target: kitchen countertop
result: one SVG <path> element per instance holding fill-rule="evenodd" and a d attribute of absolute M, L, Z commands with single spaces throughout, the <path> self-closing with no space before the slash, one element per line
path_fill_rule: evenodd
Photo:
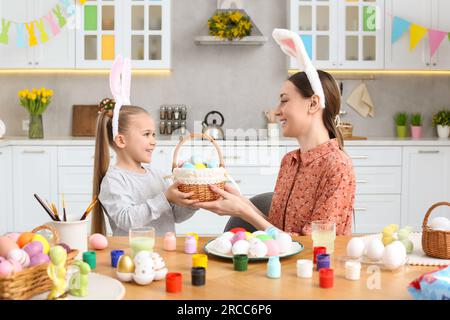
<path fill-rule="evenodd" d="M 27 137 L 5 137 L 0 140 L 0 147 L 11 146 L 95 146 L 95 140 L 91 137 L 82 138 L 70 137 L 51 137 L 43 139 L 30 139 Z M 345 146 L 433 146 L 450 146 L 450 139 L 427 138 L 419 139 L 414 139 L 408 138 L 404 139 L 384 137 L 373 137 L 366 140 L 344 140 Z M 218 141 L 219 146 L 298 146 L 296 139 L 282 139 L 276 140 L 234 140 Z M 162 146 L 175 146 L 179 141 L 164 137 L 162 138 L 157 138 L 157 145 Z M 210 144 L 206 141 L 195 140 L 194 144 Z"/>
<path fill-rule="evenodd" d="M 250 299 L 266 300 L 271 299 L 297 300 L 302 299 L 318 299 L 322 300 L 343 299 L 381 300 L 394 299 L 412 299 L 407 290 L 408 284 L 424 273 L 438 269 L 437 267 L 405 266 L 395 271 L 380 270 L 379 276 L 367 271 L 368 265 L 363 265 L 361 272 L 361 281 L 350 281 L 345 279 L 345 273 L 344 262 L 340 258 L 345 252 L 349 237 L 338 236 L 335 241 L 335 252 L 332 256 L 331 267 L 335 270 L 334 289 L 323 289 L 319 287 L 319 279 L 318 272 L 314 271 L 312 279 L 301 279 L 296 276 L 296 260 L 301 259 L 312 259 L 312 246 L 311 237 L 303 236 L 292 239 L 303 244 L 305 249 L 300 253 L 288 258 L 281 259 L 282 275 L 280 279 L 269 279 L 266 275 L 267 261 L 249 262 L 248 270 L 244 272 L 234 272 L 231 260 L 218 258 L 209 255 L 205 286 L 199 287 L 192 286 L 190 272 L 192 264 L 192 256 L 183 252 L 185 238 L 177 237 L 177 250 L 173 252 L 163 251 L 163 238 L 156 238 L 155 251 L 161 254 L 170 272 L 182 272 L 182 292 L 175 294 L 169 294 L 165 292 L 165 280 L 157 281 L 145 286 L 141 286 L 134 283 L 123 283 L 126 289 L 125 299 L 148 299 L 152 300 L 171 299 L 201 300 L 210 299 L 222 299 L 226 300 L 237 299 L 243 300 Z M 97 251 L 97 266 L 94 272 L 116 278 L 115 271 L 111 266 L 110 249 L 122 249 L 129 254 L 130 250 L 127 237 L 110 237 L 109 242 L 109 249 Z M 199 237 L 199 249 L 203 247 L 211 238 Z M 376 279 L 380 281 L 379 286 L 371 288 L 369 284 L 376 285 Z"/>

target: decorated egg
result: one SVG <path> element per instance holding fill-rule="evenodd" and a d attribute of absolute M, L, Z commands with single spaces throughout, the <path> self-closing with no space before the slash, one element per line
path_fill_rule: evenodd
<path fill-rule="evenodd" d="M 242 231 L 242 232 L 246 232 L 247 230 L 241 227 L 236 227 L 231 229 L 230 228 L 229 232 L 236 233 Z"/>
<path fill-rule="evenodd" d="M 233 244 L 240 240 L 245 240 L 246 238 L 246 233 L 243 231 L 238 231 L 238 232 L 234 234 L 233 238 L 231 239 L 231 243 Z"/>
<path fill-rule="evenodd" d="M 366 254 L 369 259 L 375 260 L 379 260 L 383 257 L 383 253 L 385 248 L 384 245 L 380 239 L 374 239 L 370 240 L 366 247 Z"/>
<path fill-rule="evenodd" d="M 268 249 L 265 243 L 264 243 L 260 240 L 256 238 L 252 238 L 254 239 L 251 239 L 249 250 L 249 256 L 258 258 L 266 256 Z"/>
<path fill-rule="evenodd" d="M 246 240 L 238 240 L 233 244 L 232 251 L 233 255 L 248 255 L 249 251 L 249 242 Z"/>
<path fill-rule="evenodd" d="M 155 273 L 154 279 L 155 281 L 159 281 L 160 280 L 165 279 L 166 276 L 168 272 L 168 269 L 166 268 L 161 268 L 163 269 L 158 269 L 154 270 L 154 275 Z"/>
<path fill-rule="evenodd" d="M 364 241 L 360 238 L 358 237 L 354 237 L 348 242 L 346 250 L 347 252 L 347 256 L 351 258 L 357 259 L 361 257 L 364 253 L 365 245 Z"/>
<path fill-rule="evenodd" d="M 383 264 L 386 268 L 391 270 L 396 269 L 402 266 L 406 263 L 406 250 L 404 245 L 399 241 L 396 241 L 386 246 L 382 258 Z"/>
<path fill-rule="evenodd" d="M 135 256 L 133 260 L 136 269 L 137 268 L 153 268 L 153 264 L 152 253 L 151 253 L 147 251 L 139 251 Z"/>
<path fill-rule="evenodd" d="M 22 248 L 27 244 L 31 242 L 35 234 L 30 232 L 25 232 L 21 234 L 20 233 L 19 239 L 18 237 L 17 243 L 20 248 Z"/>
<path fill-rule="evenodd" d="M 249 232 L 245 232 L 245 236 L 246 238 L 244 239 L 249 240 L 253 238 L 254 238 L 253 234 Z"/>
<path fill-rule="evenodd" d="M 124 282 L 128 282 L 132 280 L 133 278 L 133 274 L 135 271 L 135 266 L 133 262 L 133 261 L 129 255 L 121 255 L 118 261 L 116 274 L 119 280 L 123 281 Z"/>
<path fill-rule="evenodd" d="M 267 256 L 279 256 L 280 252 L 278 244 L 278 242 L 274 240 L 266 240 L 268 241 L 264 241 L 264 243 L 267 247 L 268 251 L 267 252 Z"/>
<path fill-rule="evenodd" d="M 217 160 L 209 160 L 206 164 L 207 168 L 215 168 L 219 167 L 219 164 Z"/>
<path fill-rule="evenodd" d="M 275 240 L 272 237 L 266 234 L 261 234 L 255 237 L 257 238 L 264 242 L 264 241 L 273 240 Z"/>
<path fill-rule="evenodd" d="M 214 250 L 222 254 L 228 254 L 230 253 L 232 249 L 232 245 L 231 241 L 225 238 L 221 237 L 215 239 L 213 245 Z"/>
<path fill-rule="evenodd" d="M 292 237 L 287 233 L 283 232 L 279 232 L 277 235 L 275 240 L 277 241 L 279 247 L 280 253 L 286 253 L 291 251 L 292 245 Z"/>
<path fill-rule="evenodd" d="M 219 237 L 222 237 L 226 239 L 231 240 L 233 238 L 234 234 L 233 232 L 228 231 L 224 233 Z"/>
<path fill-rule="evenodd" d="M 10 251 L 7 256 L 8 260 L 14 260 L 20 263 L 24 269 L 25 268 L 28 267 L 30 263 L 30 258 L 29 256 L 24 250 L 20 249 L 15 249 L 11 251 Z"/>
<path fill-rule="evenodd" d="M 42 251 L 43 253 L 48 254 L 50 249 L 50 246 L 46 238 L 43 236 L 39 234 L 35 234 L 33 238 L 32 237 L 32 242 L 36 242 L 35 241 L 42 243 L 43 248 Z"/>
<path fill-rule="evenodd" d="M 20 233 L 16 233 L 12 232 L 13 233 L 9 233 L 5 235 L 10 238 L 12 240 L 17 243 L 17 241 L 20 235 Z"/>
<path fill-rule="evenodd" d="M 435 217 L 430 221 L 428 225 L 431 229 L 436 230 L 446 231 L 450 231 L 450 220 L 445 217 Z"/>
<path fill-rule="evenodd" d="M 16 249 L 19 249 L 18 245 L 10 238 L 6 236 L 1 236 L 0 239 L 0 256 L 6 258 L 9 252 Z"/>
<path fill-rule="evenodd" d="M 192 163 L 188 162 L 184 163 L 182 168 L 189 169 L 195 169 L 195 167 Z"/>
<path fill-rule="evenodd" d="M 107 238 L 104 235 L 97 233 L 94 234 L 92 234 L 89 238 L 89 243 L 90 247 L 96 250 L 102 250 L 108 247 L 108 242 Z"/>
<path fill-rule="evenodd" d="M 157 253 L 152 253 L 153 268 L 155 269 L 155 270 L 164 268 L 165 267 L 165 263 L 162 257 Z"/>
<path fill-rule="evenodd" d="M 7 260 L 3 260 L 1 261 L 0 262 L 0 277 L 7 277 L 13 274 L 14 268 L 12 264 Z"/>
<path fill-rule="evenodd" d="M 37 253 L 30 257 L 30 264 L 29 266 L 31 267 L 42 264 L 48 263 L 50 260 L 49 256 L 48 255 L 41 252 L 39 253 Z"/>
<path fill-rule="evenodd" d="M 33 241 L 24 246 L 23 249 L 30 257 L 31 258 L 35 255 L 42 253 L 43 253 L 43 244 L 39 241 Z"/>
<path fill-rule="evenodd" d="M 201 163 L 195 163 L 195 168 L 198 169 L 206 169 L 206 168 L 205 164 Z"/>
<path fill-rule="evenodd" d="M 134 273 L 132 277 L 135 282 L 140 285 L 146 285 L 152 282 L 155 276 L 155 274 L 153 270 L 153 268 L 137 268 Z"/>

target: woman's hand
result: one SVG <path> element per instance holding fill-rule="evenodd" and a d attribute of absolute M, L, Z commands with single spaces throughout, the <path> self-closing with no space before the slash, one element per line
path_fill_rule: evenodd
<path fill-rule="evenodd" d="M 244 215 L 249 208 L 248 204 L 236 189 L 232 188 L 231 186 L 225 185 L 225 191 L 213 185 L 209 185 L 210 189 L 214 192 L 221 196 L 221 198 L 215 201 L 207 202 L 198 202 L 193 206 L 197 208 L 201 208 L 212 211 L 220 215 L 240 216 Z"/>
<path fill-rule="evenodd" d="M 189 198 L 193 196 L 195 192 L 185 193 L 179 191 L 178 186 L 182 183 L 178 182 L 176 182 L 170 186 L 165 192 L 164 194 L 167 200 L 171 203 L 181 206 L 187 207 L 191 206 L 191 207 L 195 204 L 199 202 L 199 200 L 190 200 Z"/>

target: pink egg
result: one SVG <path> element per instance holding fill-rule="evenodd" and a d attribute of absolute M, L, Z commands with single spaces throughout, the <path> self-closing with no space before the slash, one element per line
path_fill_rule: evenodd
<path fill-rule="evenodd" d="M 13 272 L 14 269 L 12 264 L 8 261 L 6 260 L 4 260 L 0 262 L 0 277 L 6 277 L 10 276 Z"/>
<path fill-rule="evenodd" d="M 43 252 L 43 244 L 39 241 L 32 241 L 23 247 L 23 249 L 30 257 L 30 258 L 34 256 Z"/>
<path fill-rule="evenodd" d="M 234 234 L 234 235 L 231 239 L 231 243 L 233 244 L 238 241 L 241 240 L 245 240 L 246 238 L 246 233 L 243 231 L 238 231 L 238 232 Z"/>
<path fill-rule="evenodd" d="M 17 233 L 14 232 L 6 234 L 7 237 L 11 239 L 15 242 L 17 242 L 18 239 L 20 235 L 20 233 Z"/>
<path fill-rule="evenodd" d="M 10 238 L 6 236 L 1 236 L 0 239 L 0 256 L 4 257 L 6 258 L 8 254 L 11 250 L 18 249 L 20 249 L 19 248 L 15 241 L 14 241 Z"/>
<path fill-rule="evenodd" d="M 30 262 L 30 267 L 31 267 L 42 264 L 48 263 L 50 260 L 48 255 L 43 253 L 39 253 L 31 257 Z"/>
<path fill-rule="evenodd" d="M 263 243 L 266 244 L 268 250 L 267 252 L 267 256 L 279 256 L 279 246 L 276 240 L 268 240 Z"/>
<path fill-rule="evenodd" d="M 96 250 L 101 250 L 105 249 L 108 245 L 108 241 L 106 237 L 104 235 L 98 233 L 92 234 L 89 238 L 89 246 Z"/>
<path fill-rule="evenodd" d="M 16 260 L 8 259 L 10 260 L 6 260 L 13 266 L 13 273 L 16 273 L 22 271 L 23 269 L 22 265 L 17 261 Z"/>
<path fill-rule="evenodd" d="M 6 260 L 4 257 L 0 256 L 0 263 Z"/>

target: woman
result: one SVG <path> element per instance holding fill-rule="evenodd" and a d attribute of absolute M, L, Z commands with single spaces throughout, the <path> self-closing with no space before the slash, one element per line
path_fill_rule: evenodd
<path fill-rule="evenodd" d="M 317 220 L 335 221 L 337 235 L 351 235 L 352 218 L 355 188 L 355 178 L 351 160 L 343 150 L 342 137 L 335 124 L 340 108 L 340 93 L 336 82 L 330 74 L 312 69 L 307 57 L 303 54 L 301 62 L 306 66 L 307 72 L 300 72 L 293 75 L 283 84 L 280 95 L 280 102 L 276 113 L 281 125 L 283 136 L 297 138 L 300 148 L 285 155 L 282 160 L 269 214 L 268 219 L 246 198 L 242 196 L 234 189 L 227 185 L 224 191 L 211 185 L 212 190 L 221 195 L 221 199 L 213 202 L 198 203 L 194 206 L 210 210 L 221 215 L 229 215 L 242 218 L 261 231 L 273 226 L 295 235 L 309 235 L 311 231 L 311 222 Z M 276 42 L 286 44 L 288 48 L 282 48 L 284 52 L 294 55 L 305 51 L 298 48 L 300 41 L 294 33 L 291 40 L 284 38 Z"/>

